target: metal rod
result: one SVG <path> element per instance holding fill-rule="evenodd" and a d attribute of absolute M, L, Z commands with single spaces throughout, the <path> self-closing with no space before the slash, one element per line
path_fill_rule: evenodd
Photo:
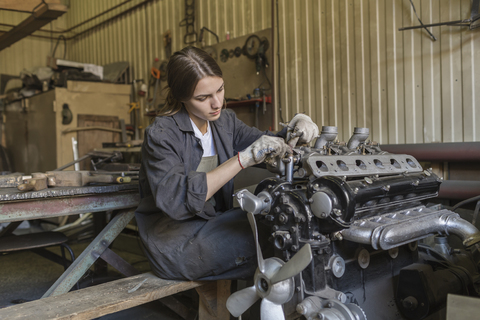
<path fill-rule="evenodd" d="M 381 150 L 398 154 L 406 154 L 414 156 L 418 161 L 438 161 L 443 162 L 448 161 L 465 162 L 474 161 L 478 162 L 480 158 L 480 142 L 461 142 L 457 143 L 441 143 L 419 144 L 409 144 L 387 145 L 381 145 Z"/>

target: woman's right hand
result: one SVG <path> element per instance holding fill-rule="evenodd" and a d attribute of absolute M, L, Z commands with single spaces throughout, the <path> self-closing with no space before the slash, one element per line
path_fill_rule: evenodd
<path fill-rule="evenodd" d="M 283 138 L 263 135 L 243 151 L 238 153 L 238 160 L 240 164 L 243 169 L 260 163 L 264 161 L 267 156 L 283 156 L 286 152 L 290 150 L 289 146 L 285 142 Z"/>

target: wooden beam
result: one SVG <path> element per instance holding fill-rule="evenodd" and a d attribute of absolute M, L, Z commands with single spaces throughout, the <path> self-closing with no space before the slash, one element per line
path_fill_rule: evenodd
<path fill-rule="evenodd" d="M 60 16 L 64 14 L 67 10 L 66 6 L 59 4 L 42 4 L 35 12 L 22 22 L 11 30 L 5 33 L 0 36 L 0 51 L 31 34 L 45 25 L 56 19 Z"/>
<path fill-rule="evenodd" d="M 27 12 L 31 13 L 34 9 L 42 3 L 42 1 L 40 0 L 24 0 L 20 1 L 16 0 L 0 0 L 0 10 L 11 10 L 18 11 Z M 61 4 L 61 0 L 45 0 L 46 3 L 51 4 Z"/>
<path fill-rule="evenodd" d="M 21 319 L 32 319 L 39 320 L 54 319 L 58 320 L 62 319 L 94 319 L 104 315 L 113 313 L 165 297 L 203 285 L 206 282 L 192 281 L 183 281 L 163 280 L 150 273 L 140 275 L 126 278 L 94 286 L 52 297 L 45 298 L 0 309 L 0 319 L 18 320 Z"/>

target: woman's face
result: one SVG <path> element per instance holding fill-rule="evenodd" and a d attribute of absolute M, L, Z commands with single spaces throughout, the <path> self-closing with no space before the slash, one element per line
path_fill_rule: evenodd
<path fill-rule="evenodd" d="M 183 101 L 186 109 L 188 112 L 190 117 L 200 130 L 206 125 L 206 121 L 216 121 L 220 116 L 224 99 L 224 82 L 222 78 L 214 76 L 209 76 L 200 80 L 197 84 L 192 97 L 188 101 Z"/>

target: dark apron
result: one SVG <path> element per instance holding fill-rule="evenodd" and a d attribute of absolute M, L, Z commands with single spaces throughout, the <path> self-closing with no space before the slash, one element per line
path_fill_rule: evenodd
<path fill-rule="evenodd" d="M 149 222 L 153 226 L 147 229 L 147 234 L 143 236 L 145 253 L 155 274 L 164 279 L 195 280 L 244 279 L 253 277 L 257 264 L 254 237 L 245 212 L 238 207 L 224 212 L 218 212 L 214 218 L 208 220 L 198 217 L 186 220 L 174 220 L 166 216 L 154 215 Z M 203 157 L 197 171 L 202 172 L 209 172 L 218 166 L 218 156 Z M 207 201 L 216 201 L 212 198 Z"/>

